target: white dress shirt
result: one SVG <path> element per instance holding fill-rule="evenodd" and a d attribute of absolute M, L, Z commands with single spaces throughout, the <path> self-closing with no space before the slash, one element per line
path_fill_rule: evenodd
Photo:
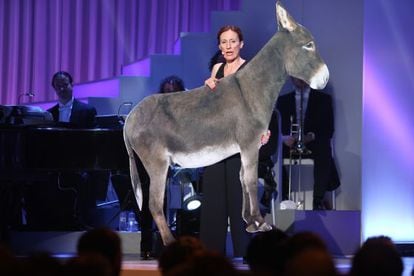
<path fill-rule="evenodd" d="M 74 98 L 72 96 L 72 99 L 68 102 L 65 104 L 63 104 L 59 102 L 59 122 L 69 122 L 70 120 L 71 113 L 72 109 L 73 103 Z"/>

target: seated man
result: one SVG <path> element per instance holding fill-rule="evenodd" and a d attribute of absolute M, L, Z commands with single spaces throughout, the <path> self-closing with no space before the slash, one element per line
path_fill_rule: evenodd
<path fill-rule="evenodd" d="M 88 104 L 83 103 L 77 100 L 73 96 L 73 81 L 72 76 L 68 73 L 64 71 L 59 71 L 53 75 L 52 80 L 52 86 L 55 90 L 56 94 L 58 97 L 58 103 L 54 106 L 48 110 L 52 115 L 55 122 L 59 122 L 68 123 L 74 127 L 81 128 L 93 128 L 96 123 L 95 117 L 97 113 L 95 108 Z"/>
<path fill-rule="evenodd" d="M 299 118 L 303 117 L 303 141 L 306 146 L 311 152 L 309 157 L 313 159 L 314 163 L 314 172 L 313 210 L 327 209 L 323 202 L 326 191 L 332 191 L 339 187 L 340 183 L 336 166 L 332 156 L 331 141 L 334 131 L 334 119 L 331 95 L 311 89 L 308 84 L 301 80 L 291 77 L 295 90 L 278 98 L 277 105 L 281 118 L 282 139 L 284 144 L 283 151 L 284 158 L 289 158 L 289 152 L 297 143 L 297 136 L 291 136 L 291 116 L 294 123 L 299 122 Z M 288 177 L 286 171 L 283 170 L 283 191 L 282 200 L 288 199 Z M 300 99 L 303 98 L 302 107 L 302 116 L 300 113 Z"/>
<path fill-rule="evenodd" d="M 84 229 L 88 224 L 86 221 L 87 214 L 91 209 L 96 207 L 94 190 L 98 180 L 107 183 L 108 179 L 108 172 L 74 172 L 64 171 L 64 167 L 59 173 L 49 173 L 48 179 L 39 183 L 35 182 L 28 186 L 25 196 L 25 205 L 27 213 L 27 222 L 29 227 L 35 229 L 42 229 L 73 230 Z M 58 98 L 58 103 L 48 110 L 52 115 L 55 122 L 59 127 L 78 128 L 94 128 L 96 120 L 95 117 L 97 113 L 95 108 L 88 104 L 83 103 L 73 97 L 73 78 L 68 72 L 60 71 L 53 75 L 51 83 Z M 56 159 L 64 159 L 66 156 L 60 152 L 56 152 Z M 62 144 L 62 146 L 77 148 L 76 144 Z"/>

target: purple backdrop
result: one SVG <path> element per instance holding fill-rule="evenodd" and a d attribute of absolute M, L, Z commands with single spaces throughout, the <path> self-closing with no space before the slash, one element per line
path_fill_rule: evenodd
<path fill-rule="evenodd" d="M 414 2 L 410 0 L 387 1 L 365 0 L 364 41 L 364 80 L 363 105 L 364 115 L 363 119 L 362 154 L 363 173 L 362 178 L 362 214 L 363 238 L 378 235 L 387 235 L 399 242 L 414 242 L 414 145 L 411 140 L 414 135 L 414 79 L 413 75 L 414 67 L 414 38 L 412 34 Z"/>
<path fill-rule="evenodd" d="M 56 99 L 50 84 L 50 77 L 58 70 L 67 70 L 73 75 L 75 82 L 83 82 L 113 77 L 120 74 L 121 66 L 142 59 L 153 53 L 165 53 L 169 54 L 174 52 L 174 43 L 181 32 L 202 32 L 210 30 L 210 10 L 234 10 L 240 8 L 240 0 L 87 0 L 0 0 L 0 47 L 1 61 L 0 74 L 1 104 L 16 104 L 20 98 L 21 102 L 27 102 L 32 99 L 21 95 L 30 91 L 36 92 L 35 101 L 47 101 Z"/>

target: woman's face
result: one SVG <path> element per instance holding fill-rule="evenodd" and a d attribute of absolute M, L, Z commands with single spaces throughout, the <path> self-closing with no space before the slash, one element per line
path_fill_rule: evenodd
<path fill-rule="evenodd" d="M 237 33 L 231 30 L 227 30 L 220 35 L 220 39 L 219 48 L 221 51 L 226 61 L 226 62 L 230 62 L 234 60 L 239 57 L 240 57 L 240 50 L 243 46 L 243 41 L 240 41 L 240 40 Z"/>

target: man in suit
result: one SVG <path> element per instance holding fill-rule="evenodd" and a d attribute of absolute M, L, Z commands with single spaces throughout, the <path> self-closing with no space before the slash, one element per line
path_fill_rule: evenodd
<path fill-rule="evenodd" d="M 314 177 L 313 210 L 320 210 L 326 208 L 324 201 L 325 192 L 335 190 L 340 184 L 336 166 L 332 156 L 331 141 L 334 131 L 334 119 L 331 95 L 311 89 L 308 84 L 301 80 L 291 77 L 295 90 L 278 98 L 277 107 L 281 116 L 282 139 L 284 144 L 283 153 L 284 158 L 288 158 L 290 149 L 297 143 L 297 136 L 291 136 L 291 116 L 293 123 L 299 122 L 300 114 L 300 101 L 302 93 L 303 141 L 307 149 L 311 151 L 310 157 L 314 162 Z M 288 199 L 288 179 L 286 171 L 283 169 L 283 199 Z"/>
<path fill-rule="evenodd" d="M 48 110 L 52 115 L 55 122 L 65 125 L 78 128 L 92 128 L 96 125 L 96 121 L 95 117 L 97 113 L 95 108 L 91 105 L 80 102 L 73 97 L 73 80 L 71 75 L 64 71 L 59 71 L 54 74 L 52 78 L 52 86 L 55 90 L 56 94 L 58 97 L 58 103 Z"/>
<path fill-rule="evenodd" d="M 87 214 L 96 207 L 95 189 L 103 185 L 107 185 L 109 173 L 105 172 L 61 172 L 59 173 L 50 173 L 46 183 L 41 183 L 43 189 L 39 190 L 37 185 L 32 185 L 27 194 L 27 205 L 29 216 L 29 224 L 34 228 L 44 228 L 64 230 L 69 229 L 83 229 L 88 226 Z M 68 72 L 62 71 L 58 71 L 53 75 L 51 83 L 58 98 L 58 103 L 48 110 L 52 115 L 57 126 L 61 127 L 85 129 L 86 128 L 94 128 L 96 120 L 95 117 L 97 113 L 95 108 L 91 105 L 80 102 L 73 97 L 73 78 Z M 57 153 L 55 158 L 65 158 L 65 156 Z M 68 147 L 77 147 L 75 143 L 65 145 Z M 45 211 L 49 214 L 47 219 L 43 219 Z M 45 198 L 51 199 L 45 202 Z"/>

